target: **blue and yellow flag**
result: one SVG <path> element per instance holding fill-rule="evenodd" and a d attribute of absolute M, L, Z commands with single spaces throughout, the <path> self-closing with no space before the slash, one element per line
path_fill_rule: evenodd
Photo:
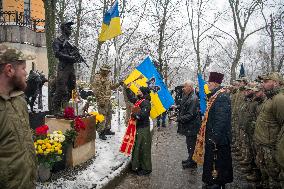
<path fill-rule="evenodd" d="M 200 107 L 201 114 L 204 115 L 205 112 L 207 107 L 207 100 L 206 95 L 210 93 L 207 83 L 203 80 L 202 76 L 199 72 L 198 77 L 198 81 L 199 91 Z"/>
<path fill-rule="evenodd" d="M 122 34 L 120 22 L 119 12 L 118 7 L 118 0 L 116 0 L 112 7 L 108 10 L 104 16 L 101 32 L 99 36 L 99 41 L 102 42 L 109 40 L 121 34 Z"/>
<path fill-rule="evenodd" d="M 127 85 L 132 82 L 130 88 L 136 95 L 138 91 L 138 90 L 141 86 L 150 88 L 151 92 L 150 97 L 151 95 L 151 109 L 150 116 L 153 120 L 155 118 L 167 110 L 174 104 L 174 100 L 169 91 L 164 83 L 162 78 L 160 74 L 155 67 L 150 58 L 151 57 L 147 57 L 128 77 L 124 82 Z"/>

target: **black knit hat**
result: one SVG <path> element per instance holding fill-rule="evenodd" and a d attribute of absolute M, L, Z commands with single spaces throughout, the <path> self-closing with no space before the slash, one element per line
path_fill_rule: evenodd
<path fill-rule="evenodd" d="M 140 91 L 142 92 L 144 96 L 149 95 L 151 91 L 150 90 L 148 87 L 140 87 Z"/>

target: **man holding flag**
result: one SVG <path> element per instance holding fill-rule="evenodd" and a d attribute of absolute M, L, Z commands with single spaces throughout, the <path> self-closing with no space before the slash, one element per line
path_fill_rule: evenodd
<path fill-rule="evenodd" d="M 149 117 L 154 118 L 160 115 L 167 110 L 173 105 L 174 101 L 171 95 L 163 81 L 161 76 L 155 67 L 150 57 L 147 57 L 128 77 L 124 82 L 127 87 L 126 91 L 128 98 L 130 102 L 134 103 L 134 108 L 132 108 L 131 118 L 130 118 L 127 129 L 120 148 L 120 151 L 126 155 L 130 155 L 132 151 L 132 170 L 138 173 L 138 175 L 145 175 L 150 174 L 152 170 L 151 157 L 151 145 L 150 122 Z"/>

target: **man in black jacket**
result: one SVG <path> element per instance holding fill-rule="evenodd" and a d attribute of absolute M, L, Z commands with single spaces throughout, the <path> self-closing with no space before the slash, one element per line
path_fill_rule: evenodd
<path fill-rule="evenodd" d="M 183 88 L 182 87 L 183 93 L 182 98 L 180 104 L 177 108 L 179 109 L 179 114 L 177 118 L 178 126 L 178 133 L 183 135 L 186 136 L 186 141 L 188 152 L 188 159 L 184 161 L 182 161 L 183 168 L 196 168 L 197 166 L 196 162 L 192 161 L 192 156 L 195 148 L 196 138 L 200 127 L 201 117 L 199 111 L 199 102 L 198 98 L 194 92 L 193 82 L 191 81 L 187 81 L 186 83 L 185 81 Z"/>
<path fill-rule="evenodd" d="M 225 188 L 225 184 L 233 181 L 233 173 L 231 153 L 231 138 L 232 140 L 231 131 L 231 103 L 229 95 L 220 85 L 222 82 L 224 75 L 220 73 L 215 72 L 211 72 L 209 77 L 208 86 L 211 92 L 208 96 L 208 101 L 207 105 L 209 109 L 208 118 L 205 114 L 203 121 L 207 119 L 206 125 L 205 138 L 205 149 L 203 171 L 202 180 L 206 185 L 206 189 L 221 189 Z"/>

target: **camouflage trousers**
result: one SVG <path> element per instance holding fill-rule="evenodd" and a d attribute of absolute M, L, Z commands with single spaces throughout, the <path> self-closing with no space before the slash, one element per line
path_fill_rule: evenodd
<path fill-rule="evenodd" d="M 103 106 L 98 106 L 98 112 L 103 115 L 104 115 L 104 121 L 100 123 L 97 127 L 98 134 L 99 133 L 100 133 L 104 131 L 105 130 L 111 129 L 112 112 L 112 106 L 110 102 L 108 103 L 107 103 Z"/>
<path fill-rule="evenodd" d="M 252 136 L 247 133 L 246 132 L 242 130 L 242 140 L 243 138 L 242 147 L 242 156 L 245 157 L 246 160 L 251 161 L 254 159 L 255 153 L 254 153 L 255 151 L 253 145 L 253 143 Z"/>
<path fill-rule="evenodd" d="M 265 186 L 273 189 L 277 189 L 280 188 L 280 182 L 283 183 L 283 179 L 284 179 L 283 175 L 281 173 L 280 175 L 281 171 L 279 164 L 276 162 L 275 157 L 275 149 L 271 147 L 269 147 L 256 143 L 255 142 L 256 156 L 255 163 L 260 170 L 262 175 L 262 180 Z"/>

